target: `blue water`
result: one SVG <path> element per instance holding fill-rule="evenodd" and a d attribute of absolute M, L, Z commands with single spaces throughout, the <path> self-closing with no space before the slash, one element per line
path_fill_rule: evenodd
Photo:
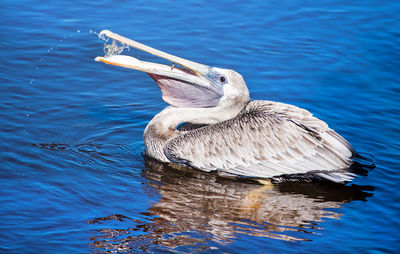
<path fill-rule="evenodd" d="M 211 253 L 394 253 L 400 251 L 400 195 L 398 189 L 400 182 L 400 3 L 395 1 L 154 1 L 19 1 L 1 0 L 0 118 L 0 253 L 102 253 L 111 252 L 190 253 L 194 252 Z M 351 142 L 358 152 L 377 165 L 365 176 L 360 176 L 351 184 L 340 186 L 323 183 L 285 183 L 267 187 L 245 182 L 238 182 L 194 171 L 180 172 L 143 157 L 143 130 L 152 117 L 166 106 L 156 85 L 146 74 L 93 62 L 94 56 L 103 55 L 103 41 L 96 36 L 104 28 L 170 53 L 209 65 L 233 69 L 244 75 L 253 99 L 267 99 L 293 104 L 308 109 Z M 129 54 L 148 61 L 157 61 L 155 57 L 130 49 Z"/>

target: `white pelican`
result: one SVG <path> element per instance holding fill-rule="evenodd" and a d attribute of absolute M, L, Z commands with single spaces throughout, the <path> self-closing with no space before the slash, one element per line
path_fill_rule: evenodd
<path fill-rule="evenodd" d="M 190 61 L 152 48 L 109 31 L 105 30 L 100 33 L 102 37 L 106 36 L 122 43 L 165 59 L 173 63 L 172 66 L 142 61 L 130 56 L 122 55 L 107 55 L 94 60 L 144 72 L 151 76 L 161 89 L 163 100 L 170 105 L 154 117 L 147 126 L 144 133 L 145 154 L 162 162 L 184 165 L 208 172 L 215 171 L 223 175 L 259 178 L 272 178 L 284 175 L 310 175 L 336 182 L 347 182 L 356 176 L 347 169 L 352 165 L 353 150 L 350 144 L 321 120 L 317 119 L 308 111 L 292 105 L 270 101 L 250 101 L 249 91 L 241 75 L 233 70 L 212 67 Z"/>

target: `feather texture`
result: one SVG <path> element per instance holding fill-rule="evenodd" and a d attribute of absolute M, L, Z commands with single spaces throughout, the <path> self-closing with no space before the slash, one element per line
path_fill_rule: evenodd
<path fill-rule="evenodd" d="M 183 131 L 174 137 L 167 140 L 162 148 L 165 155 L 171 162 L 187 165 L 205 171 L 218 171 L 230 174 L 243 176 L 269 178 L 285 174 L 302 174 L 312 172 L 321 177 L 336 182 L 349 181 L 354 175 L 344 170 L 351 165 L 352 149 L 348 142 L 335 132 L 324 122 L 314 117 L 306 110 L 291 105 L 268 101 L 252 101 L 235 117 L 225 121 Z"/>

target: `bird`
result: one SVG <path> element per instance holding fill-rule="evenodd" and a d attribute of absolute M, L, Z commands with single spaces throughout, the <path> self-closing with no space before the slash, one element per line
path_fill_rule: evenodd
<path fill-rule="evenodd" d="M 106 56 L 98 56 L 94 60 L 110 64 L 145 72 L 154 80 L 161 90 L 162 99 L 170 105 L 156 115 L 147 125 L 144 132 L 145 155 L 170 165 L 185 166 L 207 172 L 216 172 L 223 176 L 244 178 L 271 179 L 288 176 L 312 176 L 319 179 L 340 183 L 345 183 L 353 180 L 356 176 L 349 169 L 353 163 L 354 150 L 348 141 L 307 110 L 293 105 L 267 100 L 251 100 L 249 92 L 242 75 L 233 70 L 209 66 L 182 58 L 150 47 L 105 29 L 98 35 L 104 39 L 112 39 L 112 45 L 107 45 Z M 120 54 L 127 45 L 169 61 L 171 65 L 142 61 L 132 56 Z M 120 48 L 116 42 L 122 45 Z"/>

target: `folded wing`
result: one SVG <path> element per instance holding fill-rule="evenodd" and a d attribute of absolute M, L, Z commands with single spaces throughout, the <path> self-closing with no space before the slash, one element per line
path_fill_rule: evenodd
<path fill-rule="evenodd" d="M 184 132 L 179 136 L 168 141 L 164 148 L 164 152 L 168 159 L 174 162 L 187 165 L 205 171 L 217 170 L 225 173 L 244 176 L 268 178 L 285 174 L 300 174 L 312 172 L 319 176 L 335 182 L 344 182 L 353 178 L 353 174 L 345 170 L 351 165 L 352 148 L 342 137 L 328 127 L 326 123 L 314 117 L 307 111 L 291 105 L 266 101 L 252 101 L 238 116 L 229 120 Z"/>

